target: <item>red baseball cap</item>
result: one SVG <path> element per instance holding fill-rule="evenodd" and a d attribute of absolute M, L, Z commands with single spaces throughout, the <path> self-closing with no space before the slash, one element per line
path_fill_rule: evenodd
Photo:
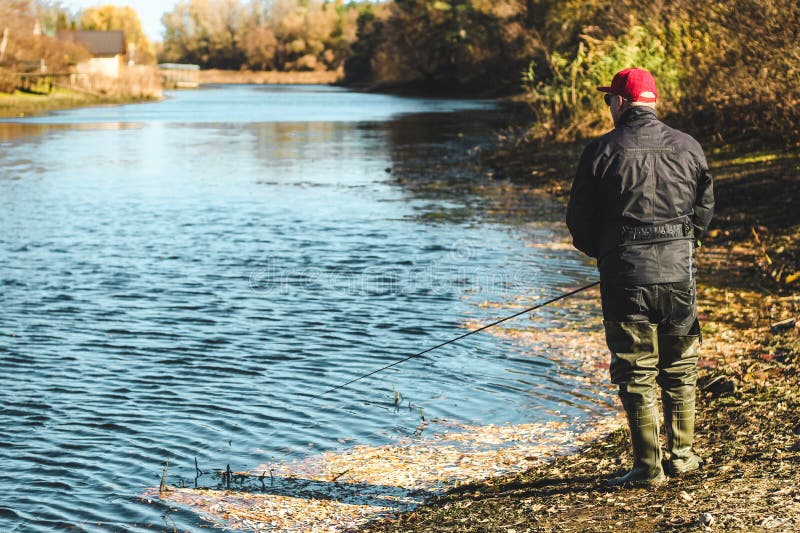
<path fill-rule="evenodd" d="M 630 101 L 648 103 L 656 103 L 658 95 L 655 80 L 648 70 L 640 68 L 629 68 L 620 71 L 615 75 L 610 86 L 603 86 L 597 87 L 597 90 L 618 95 Z"/>

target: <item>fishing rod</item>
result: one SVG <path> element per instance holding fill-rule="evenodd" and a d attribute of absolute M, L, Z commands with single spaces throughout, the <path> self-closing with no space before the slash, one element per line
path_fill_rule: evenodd
<path fill-rule="evenodd" d="M 309 401 L 318 399 L 330 393 L 341 389 L 361 380 L 398 365 L 413 358 L 419 357 L 432 351 L 470 336 L 520 316 L 574 295 L 589 289 L 599 284 L 600 280 L 590 284 L 560 295 L 543 302 L 491 323 L 482 327 L 441 343 L 425 350 L 411 355 L 368 373 L 357 377 L 347 382 L 331 388 L 317 395 L 312 397 Z"/>

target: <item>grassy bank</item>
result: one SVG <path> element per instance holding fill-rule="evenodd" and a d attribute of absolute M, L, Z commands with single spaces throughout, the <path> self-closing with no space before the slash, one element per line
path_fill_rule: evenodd
<path fill-rule="evenodd" d="M 249 71 L 211 69 L 200 71 L 200 84 L 207 84 L 331 84 L 336 83 L 340 78 L 340 73 L 333 71 L 312 71 L 292 72 L 270 71 Z"/>
<path fill-rule="evenodd" d="M 79 107 L 131 103 L 157 100 L 158 98 L 149 98 L 118 96 L 95 95 L 87 93 L 62 89 L 58 89 L 48 95 L 44 95 L 16 92 L 12 94 L 0 93 L 0 118 L 22 117 L 39 114 L 49 111 L 60 110 Z"/>
<path fill-rule="evenodd" d="M 689 531 L 709 528 L 737 531 L 796 531 L 800 526 L 800 384 L 798 373 L 800 345 L 800 273 L 800 211 L 796 204 L 800 195 L 800 158 L 780 150 L 744 145 L 724 145 L 709 149 L 709 159 L 716 181 L 717 215 L 700 254 L 699 307 L 704 330 L 698 404 L 697 449 L 709 462 L 701 471 L 670 482 L 660 490 L 616 490 L 605 487 L 605 481 L 628 467 L 631 460 L 626 429 L 618 430 L 586 447 L 582 452 L 535 467 L 525 473 L 462 486 L 416 510 L 369 526 L 366 531 Z M 559 145 L 536 150 L 504 140 L 502 147 L 482 159 L 485 174 L 515 184 L 505 189 L 514 197 L 515 190 L 536 187 L 565 199 L 580 145 Z"/>

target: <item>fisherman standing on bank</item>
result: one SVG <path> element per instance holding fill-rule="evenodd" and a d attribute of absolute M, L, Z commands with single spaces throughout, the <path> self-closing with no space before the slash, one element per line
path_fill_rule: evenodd
<path fill-rule="evenodd" d="M 695 139 L 660 122 L 654 109 L 659 95 L 652 75 L 644 69 L 632 68 L 618 71 L 609 87 L 600 87 L 616 128 L 588 144 L 583 152 L 572 187 L 566 218 L 575 248 L 598 260 L 606 341 L 611 352 L 611 381 L 619 387 L 619 394 L 630 428 L 634 462 L 631 472 L 609 481 L 613 486 L 658 485 L 665 481 L 660 444 L 656 384 L 660 385 L 667 439 L 667 474 L 678 475 L 698 468 L 702 461 L 692 450 L 695 410 L 695 392 L 700 329 L 696 314 L 695 249 L 712 218 L 714 203 L 712 181 L 701 146 Z"/>

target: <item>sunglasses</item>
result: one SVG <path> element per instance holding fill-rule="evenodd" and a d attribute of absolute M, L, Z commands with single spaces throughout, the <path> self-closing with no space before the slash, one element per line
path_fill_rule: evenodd
<path fill-rule="evenodd" d="M 615 94 L 609 93 L 605 93 L 604 96 L 604 101 L 606 105 L 610 106 L 613 98 L 618 96 L 620 96 Z M 623 97 L 623 102 L 631 102 L 632 100 L 627 99 Z"/>

